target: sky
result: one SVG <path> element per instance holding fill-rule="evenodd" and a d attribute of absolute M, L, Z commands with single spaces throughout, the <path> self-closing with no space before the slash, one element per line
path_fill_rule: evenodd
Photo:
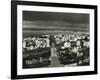
<path fill-rule="evenodd" d="M 89 14 L 85 14 L 79 13 L 81 14 L 77 13 L 66 13 L 50 12 L 44 12 L 28 11 L 23 11 L 23 24 L 22 22 L 23 26 L 23 29 L 26 30 L 36 30 L 40 29 L 43 30 L 41 29 L 45 30 L 43 29 L 48 30 L 63 30 L 74 31 L 78 31 L 89 32 Z"/>

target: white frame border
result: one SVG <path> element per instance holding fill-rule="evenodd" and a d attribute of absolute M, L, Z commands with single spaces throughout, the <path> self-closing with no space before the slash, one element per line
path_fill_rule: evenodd
<path fill-rule="evenodd" d="M 69 8 L 65 7 L 67 8 L 55 7 L 39 6 L 29 6 L 21 5 L 17 5 L 17 51 L 18 49 L 17 54 L 17 75 L 23 75 L 36 74 L 40 74 L 55 73 L 70 72 L 75 72 L 90 71 L 94 71 L 94 9 L 89 9 L 73 8 Z M 50 68 L 40 68 L 26 69 L 22 69 L 22 12 L 23 10 L 30 11 L 35 11 L 50 12 L 57 12 L 72 13 L 79 13 L 90 14 L 90 66 L 86 66 L 72 67 L 66 67 Z"/>

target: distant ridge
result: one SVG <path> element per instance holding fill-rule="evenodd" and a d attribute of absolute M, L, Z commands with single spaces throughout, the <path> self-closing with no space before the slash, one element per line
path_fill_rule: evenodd
<path fill-rule="evenodd" d="M 31 28 L 23 28 L 23 31 L 38 31 L 36 32 L 43 31 L 73 31 L 78 32 L 76 31 L 81 32 L 89 32 L 89 30 L 85 29 L 74 29 L 76 28 L 72 29 L 58 29 L 60 28 L 56 29 L 47 29 L 39 28 L 41 29 Z"/>

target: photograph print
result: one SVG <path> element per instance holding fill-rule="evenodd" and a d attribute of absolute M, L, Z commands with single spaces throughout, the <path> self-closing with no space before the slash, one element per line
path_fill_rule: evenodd
<path fill-rule="evenodd" d="M 55 3 L 51 3 L 33 2 L 29 2 L 19 1 L 17 2 L 13 2 L 12 5 L 12 15 L 13 13 L 12 20 L 12 35 L 13 33 L 12 38 L 13 40 L 12 45 L 16 44 L 14 48 L 12 50 L 12 78 L 34 78 L 43 77 L 64 76 L 77 75 L 92 74 L 96 74 L 97 72 L 97 32 L 96 34 L 97 28 L 97 6 L 87 5 L 81 5 L 67 4 Z M 18 17 L 16 19 L 15 15 L 16 16 Z M 16 75 L 17 77 L 14 76 Z"/>
<path fill-rule="evenodd" d="M 23 42 L 23 47 L 22 45 L 23 51 L 23 68 L 25 69 L 30 68 L 34 68 L 51 67 L 67 67 L 65 68 L 72 66 L 70 67 L 81 66 L 89 66 L 90 64 L 90 43 L 89 22 L 89 14 L 75 13 L 63 13 L 49 12 L 45 12 L 27 11 L 23 11 L 23 17 L 22 28 Z"/>

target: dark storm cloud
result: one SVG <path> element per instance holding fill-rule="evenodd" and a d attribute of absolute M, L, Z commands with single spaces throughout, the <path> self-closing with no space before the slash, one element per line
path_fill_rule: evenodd
<path fill-rule="evenodd" d="M 73 13 L 63 13 L 49 12 L 41 12 L 27 11 L 23 11 L 23 28 L 30 29 L 61 29 L 65 30 L 63 29 L 68 30 L 76 30 L 83 31 L 81 30 L 85 31 L 89 31 L 89 14 L 85 14 Z"/>
<path fill-rule="evenodd" d="M 82 23 L 89 23 L 89 15 L 87 14 L 71 13 L 63 13 L 49 12 L 41 12 L 27 11 L 23 11 L 23 20 L 36 21 L 53 21 L 51 20 L 56 21 L 61 21 L 64 22 L 62 21 L 67 22 Z"/>

